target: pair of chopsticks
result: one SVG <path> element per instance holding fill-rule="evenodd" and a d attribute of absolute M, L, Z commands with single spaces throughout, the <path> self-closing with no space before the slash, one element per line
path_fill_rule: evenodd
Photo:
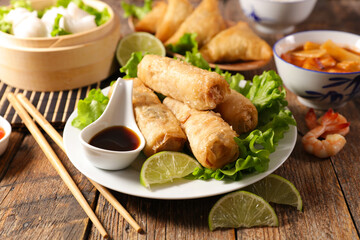
<path fill-rule="evenodd" d="M 81 206 L 104 238 L 108 238 L 108 234 L 95 214 L 71 177 L 50 145 L 28 113 L 34 118 L 34 119 L 54 141 L 65 153 L 65 150 L 62 137 L 53 127 L 30 102 L 22 93 L 16 95 L 10 93 L 6 96 L 20 117 L 41 148 L 52 165 L 58 173 L 73 195 Z M 137 232 L 142 232 L 142 229 L 132 217 L 110 192 L 108 189 L 89 179 L 89 180 L 96 188 L 114 207 Z"/>

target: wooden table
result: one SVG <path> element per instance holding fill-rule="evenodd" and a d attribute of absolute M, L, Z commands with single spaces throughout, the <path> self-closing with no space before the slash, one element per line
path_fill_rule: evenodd
<path fill-rule="evenodd" d="M 294 150 L 290 157 L 276 172 L 294 183 L 299 190 L 303 199 L 304 207 L 302 212 L 287 206 L 273 205 L 279 219 L 279 227 L 273 228 L 262 227 L 250 229 L 232 229 L 210 232 L 207 225 L 207 218 L 210 208 L 221 196 L 189 200 L 162 200 L 146 199 L 113 192 L 116 197 L 146 231 L 142 234 L 136 233 L 129 225 L 97 191 L 85 177 L 70 162 L 64 153 L 49 139 L 49 141 L 105 227 L 112 239 L 359 239 L 360 223 L 360 150 L 359 145 L 360 125 L 359 97 L 339 110 L 351 123 L 351 131 L 346 137 L 348 142 L 343 150 L 335 156 L 327 159 L 319 159 L 305 153 L 301 144 L 299 136 Z M 10 144 L 5 154 L 0 157 L 0 239 L 98 239 L 102 238 L 48 161 L 32 136 L 23 128 L 17 128 L 11 135 Z M 296 31 L 315 29 L 327 29 L 340 30 L 360 34 L 360 0 L 319 0 L 311 16 L 303 23 L 296 27 Z M 307 131 L 303 121 L 307 108 L 301 105 L 292 93 L 288 92 L 289 107 L 297 120 L 299 135 Z M 237 0 L 229 0 L 221 4 L 225 18 L 233 21 L 246 19 L 241 11 Z M 263 70 L 276 69 L 273 61 L 262 69 L 242 73 L 250 80 L 254 74 L 261 74 Z M 120 1 L 106 0 L 121 15 Z M 264 37 L 272 45 L 281 35 Z M 122 19 L 124 35 L 130 32 L 126 24 L 126 20 Z"/>

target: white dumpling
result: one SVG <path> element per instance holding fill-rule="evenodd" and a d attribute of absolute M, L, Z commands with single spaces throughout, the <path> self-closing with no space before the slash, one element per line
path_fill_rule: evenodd
<path fill-rule="evenodd" d="M 45 24 L 36 16 L 32 15 L 28 15 L 28 17 L 24 18 L 20 22 L 15 25 L 13 25 L 13 32 L 14 36 L 19 37 L 25 38 L 30 37 L 46 37 L 47 35 L 47 30 Z"/>
<path fill-rule="evenodd" d="M 35 12 L 33 13 L 26 9 L 21 7 L 14 9 L 9 12 L 5 17 L 4 19 L 5 21 L 10 23 L 13 25 L 15 25 L 22 21 L 22 20 L 30 15 L 35 14 L 37 13 Z"/>
<path fill-rule="evenodd" d="M 42 16 L 41 20 L 46 26 L 48 34 L 48 36 L 51 36 L 51 33 L 53 29 L 53 26 L 55 22 L 55 20 L 58 14 L 65 15 L 67 15 L 67 12 L 65 8 L 63 7 L 54 7 L 44 12 L 46 13 Z M 64 21 L 61 19 L 59 23 L 59 27 L 62 28 L 64 28 Z"/>
<path fill-rule="evenodd" d="M 78 7 L 75 3 L 71 2 L 70 2 L 67 7 L 67 11 L 70 16 L 74 19 L 80 19 L 84 17 L 89 16 L 90 14 L 83 10 Z"/>
<path fill-rule="evenodd" d="M 78 19 L 68 18 L 64 18 L 65 30 L 72 33 L 78 33 L 93 29 L 94 28 L 98 27 L 97 26 L 95 22 L 95 16 L 91 15 Z"/>

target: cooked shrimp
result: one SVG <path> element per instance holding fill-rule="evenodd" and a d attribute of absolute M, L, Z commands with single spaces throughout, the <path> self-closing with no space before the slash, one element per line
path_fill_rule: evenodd
<path fill-rule="evenodd" d="M 338 113 L 336 113 L 330 108 L 323 116 L 318 119 L 316 119 L 316 115 L 314 111 L 311 107 L 305 117 L 305 121 L 307 126 L 310 130 L 320 125 L 332 125 L 337 124 L 348 123 L 346 118 L 342 115 Z M 348 127 L 341 129 L 337 129 L 332 131 L 330 130 L 325 131 L 325 132 L 320 136 L 324 138 L 329 134 L 334 134 L 336 133 L 341 135 L 344 136 L 349 132 L 349 125 Z"/>
<path fill-rule="evenodd" d="M 320 158 L 326 158 L 334 155 L 338 153 L 344 146 L 346 142 L 345 138 L 341 135 L 336 133 L 337 134 L 328 134 L 324 140 L 318 139 L 321 135 L 328 131 L 329 132 L 335 132 L 340 130 L 349 126 L 349 123 L 340 123 L 342 124 L 328 125 L 320 125 L 316 127 L 311 130 L 302 138 L 302 142 L 304 147 L 307 152 L 316 156 Z"/>

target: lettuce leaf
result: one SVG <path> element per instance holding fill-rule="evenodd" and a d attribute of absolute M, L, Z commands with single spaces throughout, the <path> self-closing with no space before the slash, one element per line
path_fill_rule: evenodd
<path fill-rule="evenodd" d="M 197 34 L 195 33 L 185 33 L 179 40 L 176 44 L 171 44 L 167 45 L 167 49 L 172 52 L 180 54 L 185 56 L 186 52 L 198 52 L 198 44 L 196 40 Z"/>
<path fill-rule="evenodd" d="M 72 33 L 68 32 L 64 29 L 59 26 L 60 19 L 64 16 L 61 14 L 57 14 L 57 15 L 54 21 L 53 30 L 51 32 L 51 36 L 53 37 L 58 36 L 71 34 Z"/>
<path fill-rule="evenodd" d="M 74 118 L 71 124 L 75 127 L 81 129 L 85 128 L 87 126 L 99 118 L 104 111 L 108 103 L 109 99 L 108 97 L 103 95 L 100 89 L 91 89 L 87 97 L 84 99 L 79 101 L 78 104 L 77 110 L 78 116 Z"/>
<path fill-rule="evenodd" d="M 133 4 L 129 4 L 123 1 L 122 3 L 121 1 L 121 5 L 124 11 L 124 17 L 127 18 L 131 16 L 132 16 L 138 19 L 142 19 L 147 13 L 151 11 L 152 7 L 152 0 L 146 0 L 144 1 L 144 5 L 143 7 L 139 7 Z"/>
<path fill-rule="evenodd" d="M 257 128 L 251 132 L 243 134 L 234 140 L 239 148 L 240 154 L 239 158 L 234 162 L 228 164 L 221 169 L 213 170 L 205 168 L 201 169 L 196 169 L 191 175 L 186 178 L 191 179 L 202 179 L 204 180 L 212 178 L 219 180 L 228 179 L 237 181 L 241 179 L 243 175 L 255 172 L 265 172 L 268 168 L 270 154 L 275 151 L 279 141 L 284 137 L 284 133 L 289 130 L 289 125 L 296 125 L 291 112 L 285 108 L 287 105 L 286 96 L 286 92 L 282 85 L 282 80 L 273 70 L 266 72 L 259 76 L 254 76 L 252 84 L 248 81 L 243 87 L 239 87 L 239 82 L 244 79 L 241 74 L 232 75 L 227 72 L 223 72 L 220 70 L 214 70 L 224 76 L 229 83 L 231 88 L 241 93 L 251 100 L 258 111 L 259 122 Z"/>
<path fill-rule="evenodd" d="M 127 74 L 122 78 L 133 78 L 137 77 L 137 66 L 140 62 L 142 60 L 143 56 L 147 54 L 148 53 L 137 52 L 133 52 L 131 55 L 130 59 L 127 61 L 126 65 L 120 68 L 120 72 Z"/>

